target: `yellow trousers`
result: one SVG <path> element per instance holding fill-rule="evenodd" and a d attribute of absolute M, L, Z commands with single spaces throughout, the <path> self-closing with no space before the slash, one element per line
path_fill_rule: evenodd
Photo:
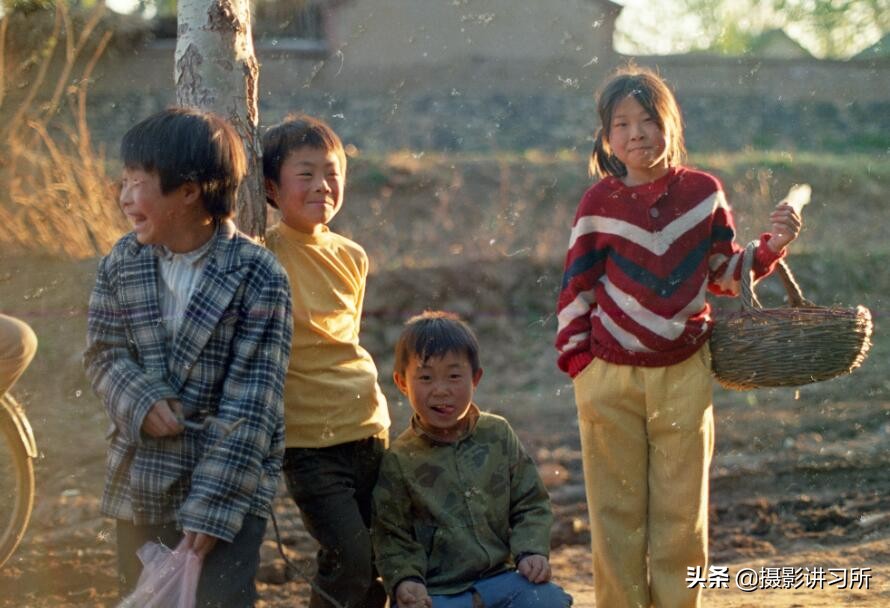
<path fill-rule="evenodd" d="M 595 595 L 597 608 L 689 608 L 701 605 L 700 588 L 688 589 L 686 568 L 698 566 L 707 570 L 708 520 L 708 472 L 714 444 L 714 427 L 710 354 L 706 344 L 698 353 L 676 365 L 660 367 L 642 367 L 612 364 L 596 359 L 575 378 L 574 386 L 579 418 L 586 489 L 591 528 Z"/>

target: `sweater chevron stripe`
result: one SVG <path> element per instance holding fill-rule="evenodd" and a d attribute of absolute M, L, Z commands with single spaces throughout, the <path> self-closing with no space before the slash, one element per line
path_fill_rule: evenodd
<path fill-rule="evenodd" d="M 558 327 L 556 341 L 559 367 L 574 377 L 596 356 L 612 363 L 648 366 L 672 365 L 688 357 L 706 341 L 713 326 L 706 294 L 738 295 L 743 249 L 736 243 L 733 217 L 719 181 L 709 174 L 676 166 L 660 179 L 636 187 L 627 187 L 616 177 L 607 177 L 590 188 L 581 199 L 571 234 L 557 310 Z M 770 273 L 780 256 L 766 246 L 769 234 L 763 234 L 753 262 L 756 278 Z"/>

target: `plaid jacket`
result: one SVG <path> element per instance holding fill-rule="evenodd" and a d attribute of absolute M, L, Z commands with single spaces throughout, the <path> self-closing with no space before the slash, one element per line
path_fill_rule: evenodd
<path fill-rule="evenodd" d="M 92 386 L 103 401 L 112 422 L 102 509 L 108 516 L 131 519 L 138 525 L 178 521 L 182 527 L 232 541 L 248 512 L 265 518 L 276 490 L 284 451 L 283 383 L 290 352 L 292 321 L 289 285 L 285 274 L 273 255 L 236 230 L 232 222 L 224 222 L 218 230 L 210 257 L 186 310 L 184 319 L 169 352 L 159 310 L 157 258 L 152 247 L 139 245 L 133 233 L 123 237 L 101 261 L 89 306 L 85 367 Z M 199 420 L 211 414 L 231 423 L 241 418 L 245 421 L 226 437 L 213 425 L 202 431 L 188 429 L 176 437 L 152 438 L 139 430 L 153 403 L 166 398 L 180 399 L 186 419 Z"/>

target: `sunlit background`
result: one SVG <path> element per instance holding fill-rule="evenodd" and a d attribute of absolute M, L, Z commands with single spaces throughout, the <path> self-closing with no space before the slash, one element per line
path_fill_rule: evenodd
<path fill-rule="evenodd" d="M 877 42 L 890 28 L 890 3 L 886 0 L 658 0 L 624 0 L 617 2 L 625 7 L 618 20 L 615 43 L 618 52 L 663 54 L 678 53 L 704 49 L 730 54 L 741 54 L 750 48 L 764 32 L 780 29 L 816 57 L 847 58 Z"/>
<path fill-rule="evenodd" d="M 740 54 L 750 49 L 764 32 L 780 29 L 816 57 L 847 58 L 872 45 L 890 30 L 890 0 L 621 0 L 616 3 L 624 7 L 616 25 L 615 50 L 624 54 L 673 54 L 701 50 L 730 54 Z M 110 8 L 121 13 L 141 12 L 149 19 L 157 14 L 175 10 L 175 0 L 106 0 Z M 300 6 L 305 0 L 276 0 Z"/>
<path fill-rule="evenodd" d="M 296 109 L 325 118 L 342 137 L 350 157 L 346 201 L 332 228 L 362 244 L 371 261 L 360 339 L 375 359 L 398 433 L 411 410 L 391 381 L 393 343 L 405 318 L 428 307 L 452 310 L 464 316 L 479 333 L 486 369 L 478 399 L 483 408 L 507 415 L 541 464 L 558 473 L 555 570 L 573 593 L 590 592 L 589 542 L 572 383 L 555 365 L 555 301 L 577 202 L 593 180 L 586 169 L 597 123 L 594 91 L 608 72 L 632 56 L 639 64 L 659 70 L 674 88 L 684 114 L 689 164 L 718 176 L 731 203 L 741 243 L 766 229 L 769 213 L 793 183 L 809 183 L 814 197 L 789 261 L 807 298 L 821 305 L 869 306 L 877 326 L 871 356 L 852 376 L 799 388 L 715 393 L 719 427 L 713 473 L 712 564 L 875 567 L 874 581 L 884 588 L 847 595 L 839 589 L 763 590 L 757 605 L 887 608 L 890 544 L 890 342 L 887 335 L 890 254 L 885 225 L 890 178 L 890 0 L 530 0 L 252 0 L 259 75 L 257 115 L 262 130 Z M 0 576 L 0 608 L 108 608 L 116 604 L 113 526 L 99 513 L 107 416 L 84 376 L 82 361 L 88 299 L 99 257 L 128 229 L 116 202 L 120 136 L 136 121 L 178 100 L 174 72 L 177 25 L 175 0 L 107 0 L 110 12 L 96 0 L 0 0 L 0 64 L 0 311 L 29 321 L 40 338 L 39 355 L 14 390 L 34 426 L 38 445 L 36 506 L 26 538 Z M 305 582 L 288 578 L 277 552 L 265 554 L 262 596 L 267 608 L 290 607 L 307 594 Z M 315 552 L 297 518 L 280 512 L 289 555 L 308 564 Z M 751 597 L 711 588 L 704 604 L 718 608 L 751 604 Z M 762 303 L 779 307 L 785 294 L 776 280 L 757 285 Z M 723 311 L 737 310 L 738 302 L 721 297 Z M 578 607 L 593 605 L 576 594 Z"/>

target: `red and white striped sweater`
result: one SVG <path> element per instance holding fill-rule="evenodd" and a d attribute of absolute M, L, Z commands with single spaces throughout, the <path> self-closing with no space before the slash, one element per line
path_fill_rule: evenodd
<path fill-rule="evenodd" d="M 559 368 L 574 377 L 595 357 L 614 363 L 644 366 L 661 366 L 677 363 L 692 355 L 708 339 L 712 326 L 706 291 L 727 295 L 738 295 L 743 249 L 735 241 L 734 223 L 719 180 L 709 174 L 675 166 L 662 179 L 630 188 L 615 177 L 604 178 L 587 191 L 580 202 L 569 243 L 561 292 L 558 301 L 558 331 L 556 341 Z M 770 273 L 780 256 L 766 246 L 769 234 L 763 234 L 752 265 L 757 278 Z"/>

